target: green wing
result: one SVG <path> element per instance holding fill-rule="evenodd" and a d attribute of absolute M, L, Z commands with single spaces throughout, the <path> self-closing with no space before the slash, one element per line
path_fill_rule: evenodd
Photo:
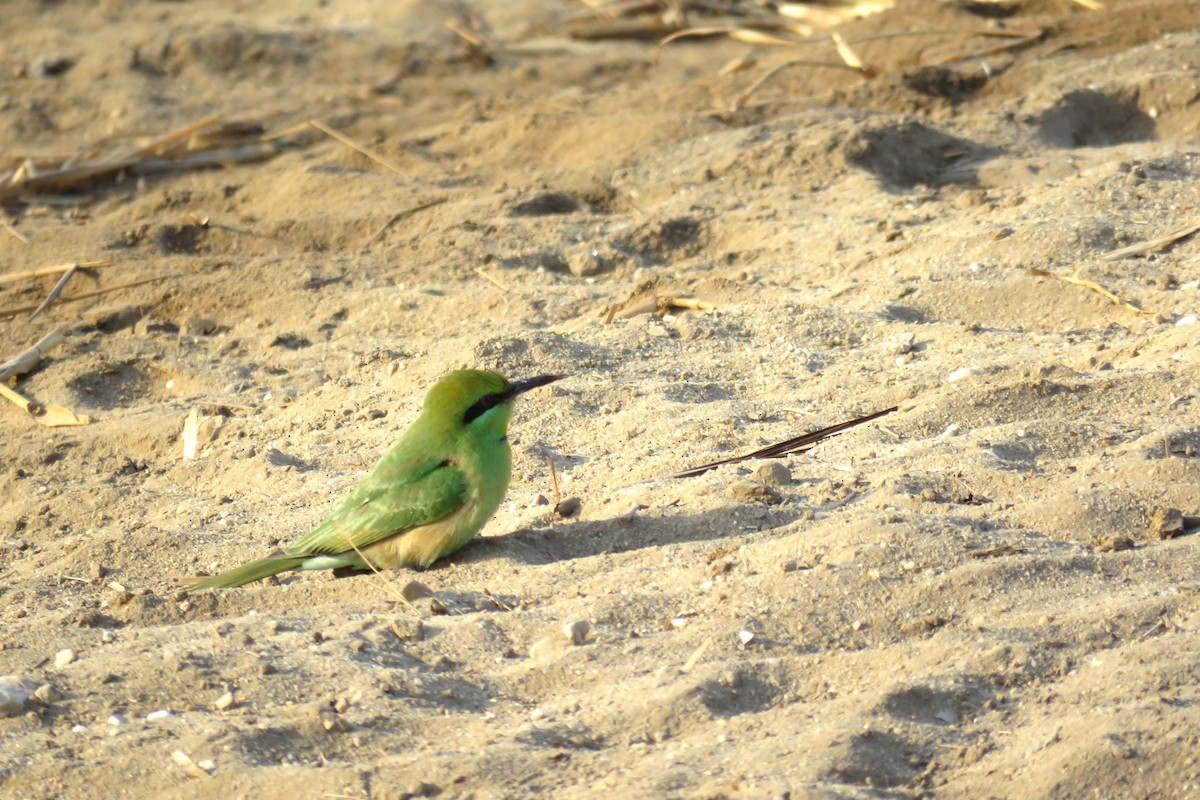
<path fill-rule="evenodd" d="M 462 471 L 451 462 L 425 457 L 406 459 L 386 457 L 356 488 L 339 508 L 307 535 L 285 550 L 289 556 L 307 556 L 321 554 L 337 554 L 363 548 L 409 529 L 434 522 L 456 511 L 466 501 L 467 481 Z"/>

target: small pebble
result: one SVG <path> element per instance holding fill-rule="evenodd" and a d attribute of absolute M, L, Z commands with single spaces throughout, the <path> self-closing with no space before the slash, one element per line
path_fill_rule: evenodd
<path fill-rule="evenodd" d="M 581 500 L 576 497 L 570 497 L 563 500 L 555 506 L 555 511 L 558 516 L 564 518 L 570 518 L 578 515 L 581 509 Z"/>
<path fill-rule="evenodd" d="M 134 332 L 136 336 L 145 337 L 157 334 L 177 334 L 179 331 L 179 327 L 173 323 L 154 317 L 144 317 L 134 325 Z"/>
<path fill-rule="evenodd" d="M 598 249 L 589 245 L 583 245 L 569 254 L 567 258 L 567 265 L 570 272 L 577 277 L 587 277 L 601 274 L 612 267 L 612 261 Z"/>
<path fill-rule="evenodd" d="M 1108 734 L 1104 738 L 1110 749 L 1113 756 L 1123 759 L 1131 759 L 1137 757 L 1137 750 L 1120 736 L 1115 734 Z"/>
<path fill-rule="evenodd" d="M 915 334 L 908 332 L 889 340 L 885 346 L 886 352 L 891 355 L 900 356 L 908 354 L 913 350 L 915 343 Z"/>
<path fill-rule="evenodd" d="M 72 732 L 77 734 L 87 732 L 89 728 L 85 725 L 81 724 L 75 724 L 71 729 Z"/>
<path fill-rule="evenodd" d="M 218 326 L 216 321 L 210 319 L 199 317 L 188 317 L 182 321 L 179 327 L 180 333 L 185 336 L 195 337 L 212 334 L 216 331 Z"/>
<path fill-rule="evenodd" d="M 753 474 L 753 480 L 770 487 L 777 487 L 791 484 L 793 479 L 791 472 L 788 468 L 778 461 L 770 461 L 758 467 Z"/>
<path fill-rule="evenodd" d="M 107 718 L 107 724 L 111 726 L 118 726 L 127 724 L 129 720 L 125 716 L 118 714 L 113 714 Z"/>
<path fill-rule="evenodd" d="M 158 721 L 174 717 L 174 713 L 166 709 L 162 709 L 151 712 L 145 716 L 145 720 L 149 722 Z"/>
<path fill-rule="evenodd" d="M 214 708 L 219 711 L 226 711 L 234 707 L 236 701 L 234 695 L 231 691 L 226 691 L 214 702 Z"/>
<path fill-rule="evenodd" d="M 46 683 L 38 687 L 33 696 L 44 705 L 48 705 L 56 702 L 62 699 L 62 694 L 52 684 Z"/>
<path fill-rule="evenodd" d="M 321 725 L 325 731 L 332 733 L 339 733 L 348 731 L 349 727 L 345 721 L 331 708 L 324 708 L 319 713 Z"/>
<path fill-rule="evenodd" d="M 726 490 L 725 497 L 743 503 L 761 503 L 769 505 L 777 504 L 782 501 L 782 497 L 778 491 L 771 487 L 759 482 L 743 479 L 730 484 Z"/>
<path fill-rule="evenodd" d="M 28 677 L 13 675 L 0 677 L 0 718 L 17 716 L 25 711 L 29 700 L 39 688 L 37 683 Z"/>
<path fill-rule="evenodd" d="M 435 597 L 435 593 L 427 586 L 421 582 L 416 580 L 412 580 L 405 585 L 401 590 L 401 596 L 410 603 L 421 599 Z"/>
<path fill-rule="evenodd" d="M 738 637 L 741 647 L 744 647 L 751 642 L 755 638 L 755 634 L 751 630 L 743 629 L 738 632 Z"/>
<path fill-rule="evenodd" d="M 577 646 L 584 644 L 588 639 L 591 629 L 590 623 L 585 620 L 579 620 L 567 624 L 557 632 L 534 643 L 530 649 L 530 657 L 534 660 L 546 660 L 557 656 Z"/>
<path fill-rule="evenodd" d="M 1184 534 L 1184 522 L 1182 513 L 1178 509 L 1170 508 L 1165 509 L 1159 508 L 1150 517 L 1150 532 L 1153 537 L 1160 540 L 1172 538 Z"/>
<path fill-rule="evenodd" d="M 60 669 L 74 662 L 77 658 L 77 654 L 72 649 L 64 648 L 56 653 L 54 661 L 55 667 Z"/>
<path fill-rule="evenodd" d="M 969 377 L 977 376 L 982 374 L 978 368 L 972 367 L 964 367 L 955 370 L 947 377 L 946 382 L 953 383 Z"/>
<path fill-rule="evenodd" d="M 76 64 L 74 59 L 58 54 L 39 57 L 33 64 L 33 74 L 48 78 L 61 76 L 70 70 Z"/>
<path fill-rule="evenodd" d="M 562 628 L 564 636 L 568 639 L 575 645 L 583 645 L 587 640 L 591 631 L 591 626 L 589 622 L 585 620 L 578 620 L 567 624 Z"/>

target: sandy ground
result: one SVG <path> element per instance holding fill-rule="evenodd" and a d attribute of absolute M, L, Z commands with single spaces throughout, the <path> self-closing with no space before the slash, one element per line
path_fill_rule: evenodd
<path fill-rule="evenodd" d="M 794 65 L 735 102 L 769 68 L 788 59 L 839 60 L 830 41 L 786 48 L 720 39 L 672 44 L 564 39 L 563 21 L 583 4 L 542 0 L 479 6 L 495 46 L 492 65 L 469 59 L 437 2 L 108 2 L 8 2 L 0 42 L 0 142 L 8 169 L 26 157 L 122 151 L 216 113 L 279 131 L 315 118 L 374 152 L 389 168 L 310 128 L 262 163 L 105 181 L 80 191 L 11 203 L 0 239 L 0 272 L 108 258 L 113 265 L 74 277 L 65 298 L 150 278 L 153 282 L 3 321 L 4 358 L 60 326 L 68 336 L 33 373 L 10 383 L 31 398 L 92 416 L 87 427 L 44 429 L 7 402 L 0 411 L 0 669 L 9 695 L 48 684 L 0 721 L 0 796 L 16 798 L 153 797 L 973 798 L 1200 797 L 1199 522 L 1200 244 L 1189 238 L 1142 256 L 1101 257 L 1200 220 L 1200 12 L 1190 0 L 1108 0 L 1099 12 L 1065 0 L 965 4 L 917 0 L 837 29 L 880 74 Z M 477 542 L 426 572 L 343 578 L 312 574 L 188 598 L 178 590 L 185 576 L 231 567 L 299 537 L 331 510 L 410 421 L 437 377 L 466 366 L 572 377 L 524 397 L 513 420 L 514 474 L 508 500 Z M 893 405 L 901 410 L 770 469 L 754 462 L 679 481 L 660 476 Z M 606 316 L 638 294 L 709 299 L 712 310 Z M 0 284 L 0 309 L 38 303 L 54 276 Z M 567 520 L 553 513 L 548 455 L 581 514 Z M 182 458 L 181 431 L 192 409 L 202 418 L 199 457 Z M 1029 270 L 1094 281 L 1134 307 Z M 972 60 L 956 60 L 1041 30 L 1041 39 Z M 399 589 L 416 578 L 437 595 L 405 604 Z M 569 642 L 562 629 L 584 621 L 589 635 Z"/>

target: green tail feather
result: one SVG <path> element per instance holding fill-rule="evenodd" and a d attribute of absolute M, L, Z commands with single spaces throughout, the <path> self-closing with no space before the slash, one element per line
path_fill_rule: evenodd
<path fill-rule="evenodd" d="M 213 576 L 195 579 L 188 587 L 188 592 L 214 588 L 228 588 L 237 587 L 272 576 L 285 571 L 299 569 L 311 556 L 298 556 L 276 555 L 256 560 Z"/>

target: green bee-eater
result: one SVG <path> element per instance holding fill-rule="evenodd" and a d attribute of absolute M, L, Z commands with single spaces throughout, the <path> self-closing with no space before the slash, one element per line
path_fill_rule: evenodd
<path fill-rule="evenodd" d="M 511 477 L 511 451 L 507 439 L 507 428 L 516 396 L 565 377 L 551 374 L 511 383 L 502 376 L 489 371 L 459 370 L 439 380 L 428 393 L 421 414 L 335 512 L 281 554 L 270 556 L 195 582 L 191 589 L 236 587 L 289 570 L 352 569 L 389 569 L 404 566 L 426 567 L 461 548 L 477 534 L 500 505 Z"/>

